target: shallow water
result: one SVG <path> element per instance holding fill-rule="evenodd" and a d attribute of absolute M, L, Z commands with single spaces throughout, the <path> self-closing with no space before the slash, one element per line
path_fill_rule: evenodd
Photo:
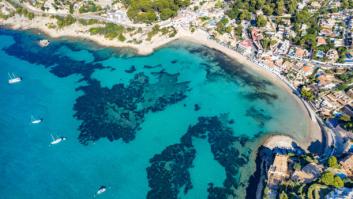
<path fill-rule="evenodd" d="M 297 138 L 303 138 L 307 133 L 308 125 L 290 95 L 257 74 L 236 63 L 219 53 L 201 46 L 177 42 L 158 50 L 153 55 L 141 57 L 86 43 L 63 40 L 52 41 L 48 48 L 40 48 L 36 43 L 42 36 L 27 32 L 19 32 L 0 29 L 0 131 L 2 136 L 0 140 L 0 192 L 3 198 L 91 198 L 101 184 L 111 187 L 101 198 L 207 198 L 223 198 L 228 195 L 243 199 L 247 182 L 240 181 L 240 176 L 250 174 L 238 172 L 242 168 L 253 168 L 254 161 L 249 155 L 257 149 L 252 147 L 264 135 L 274 132 L 289 134 Z M 7 72 L 12 72 L 23 77 L 23 81 L 15 85 L 7 85 Z M 68 137 L 66 141 L 55 146 L 48 146 L 51 140 L 50 135 Z M 37 125 L 30 125 L 31 115 L 44 118 L 44 123 Z"/>

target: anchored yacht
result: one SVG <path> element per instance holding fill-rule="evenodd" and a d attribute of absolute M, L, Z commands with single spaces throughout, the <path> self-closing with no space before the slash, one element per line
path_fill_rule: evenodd
<path fill-rule="evenodd" d="M 43 120 L 42 118 L 37 119 L 32 116 L 31 117 L 31 123 L 34 124 L 38 124 L 44 121 Z"/>
<path fill-rule="evenodd" d="M 99 195 L 107 191 L 107 187 L 105 186 L 101 186 L 98 190 L 96 194 L 97 195 Z"/>
<path fill-rule="evenodd" d="M 55 145 L 61 143 L 61 142 L 66 140 L 66 137 L 62 137 L 56 138 L 52 135 L 51 134 L 52 140 L 50 143 L 51 145 Z"/>
<path fill-rule="evenodd" d="M 9 84 L 13 84 L 18 83 L 22 81 L 22 78 L 17 76 L 12 73 L 13 74 L 8 73 L 9 78 L 8 82 Z"/>

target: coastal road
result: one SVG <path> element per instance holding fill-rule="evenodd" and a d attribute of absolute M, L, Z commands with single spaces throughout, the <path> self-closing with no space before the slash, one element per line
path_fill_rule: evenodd
<path fill-rule="evenodd" d="M 37 15 L 47 15 L 61 17 L 66 17 L 70 15 L 77 19 L 89 20 L 91 19 L 101 21 L 108 23 L 113 23 L 125 26 L 127 27 L 142 28 L 149 27 L 145 24 L 137 24 L 130 22 L 121 22 L 113 21 L 101 16 L 92 14 L 92 13 L 77 14 L 61 13 L 46 12 L 34 7 L 30 5 L 25 3 L 21 3 L 17 0 L 16 0 L 11 1 L 19 6 L 20 6 Z"/>

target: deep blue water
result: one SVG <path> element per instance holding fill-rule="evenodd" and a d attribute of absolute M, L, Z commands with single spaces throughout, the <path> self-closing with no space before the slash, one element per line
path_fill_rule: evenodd
<path fill-rule="evenodd" d="M 308 125 L 290 95 L 264 78 L 217 52 L 198 45 L 177 42 L 158 50 L 150 56 L 137 56 L 125 51 L 99 47 L 89 43 L 62 39 L 53 41 L 47 48 L 40 48 L 37 43 L 43 36 L 34 33 L 13 31 L 0 29 L 0 169 L 0 190 L 1 198 L 92 198 L 100 185 L 111 187 L 100 198 L 224 198 L 228 196 L 243 199 L 248 178 L 254 170 L 253 154 L 261 137 L 269 133 L 278 132 L 288 134 L 300 139 L 307 134 Z M 8 72 L 21 76 L 24 81 L 14 85 L 7 84 Z M 54 146 L 49 146 L 51 139 L 50 134 L 68 137 L 66 141 Z M 31 115 L 44 118 L 44 122 L 38 125 L 30 124 Z"/>

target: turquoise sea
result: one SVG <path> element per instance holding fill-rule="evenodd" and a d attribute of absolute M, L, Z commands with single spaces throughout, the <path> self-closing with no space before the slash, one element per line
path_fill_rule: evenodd
<path fill-rule="evenodd" d="M 145 198 L 201 198 L 244 198 L 248 179 L 254 170 L 254 154 L 261 139 L 271 133 L 281 133 L 288 134 L 300 139 L 307 135 L 308 126 L 294 99 L 287 93 L 263 77 L 217 52 L 202 46 L 179 41 L 164 47 L 149 56 L 137 56 L 127 50 L 119 50 L 100 47 L 85 41 L 75 41 L 68 39 L 53 40 L 47 48 L 38 47 L 37 42 L 45 36 L 32 32 L 19 32 L 0 28 L 0 194 L 3 199 L 32 198 L 92 198 L 101 185 L 109 186 L 108 191 L 96 197 L 103 198 L 136 199 Z M 8 73 L 13 73 L 23 78 L 21 83 L 8 85 Z M 64 136 L 68 139 L 57 145 L 50 146 L 51 134 L 57 137 Z M 31 124 L 31 116 L 45 119 L 41 124 L 35 125 Z"/>

